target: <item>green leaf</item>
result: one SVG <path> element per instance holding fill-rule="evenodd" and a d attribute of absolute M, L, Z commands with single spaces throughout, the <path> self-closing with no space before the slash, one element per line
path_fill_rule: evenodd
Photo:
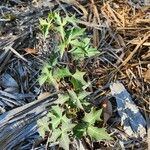
<path fill-rule="evenodd" d="M 86 51 L 81 47 L 76 47 L 78 48 L 74 48 L 71 50 L 70 51 L 73 56 L 75 60 L 81 60 L 81 61 L 85 59 L 86 55 Z"/>
<path fill-rule="evenodd" d="M 84 28 L 73 28 L 71 34 L 71 40 L 76 39 L 78 37 L 83 35 L 86 29 Z"/>
<path fill-rule="evenodd" d="M 69 100 L 69 95 L 67 94 L 58 94 L 58 99 L 53 103 L 57 104 L 61 104 L 61 105 L 65 103 L 65 102 Z"/>
<path fill-rule="evenodd" d="M 55 69 L 54 73 L 54 77 L 58 80 L 60 80 L 62 78 L 67 77 L 72 75 L 67 67 L 65 68 L 59 68 Z"/>
<path fill-rule="evenodd" d="M 60 14 L 56 13 L 55 16 L 55 21 L 58 26 L 55 28 L 60 34 L 63 41 L 64 41 L 66 33 L 65 35 L 65 32 L 64 27 L 66 24 L 67 23 L 66 20 L 61 18 Z"/>
<path fill-rule="evenodd" d="M 88 38 L 85 38 L 82 40 L 84 48 L 85 47 L 87 46 L 90 45 L 90 38 L 86 37 Z"/>
<path fill-rule="evenodd" d="M 48 14 L 48 18 L 47 19 L 49 23 L 51 21 L 52 23 L 52 19 L 53 21 L 55 17 L 55 13 L 52 13 L 52 12 Z"/>
<path fill-rule="evenodd" d="M 54 115 L 50 118 L 52 119 L 50 123 L 51 123 L 52 127 L 53 130 L 58 127 L 58 126 L 61 122 L 61 118 L 57 116 Z"/>
<path fill-rule="evenodd" d="M 59 13 L 55 13 L 55 21 L 57 25 L 61 26 L 65 26 L 67 22 L 67 20 L 66 19 L 62 19 Z"/>
<path fill-rule="evenodd" d="M 49 76 L 43 75 L 41 75 L 38 80 L 40 85 L 42 85 L 47 81 L 48 77 Z"/>
<path fill-rule="evenodd" d="M 104 128 L 98 128 L 93 126 L 89 126 L 87 130 L 87 134 L 93 139 L 97 141 L 106 140 L 112 140 L 112 139 L 109 134 L 108 134 Z"/>
<path fill-rule="evenodd" d="M 52 26 L 52 19 L 44 19 L 40 18 L 39 21 L 40 25 L 40 29 L 43 34 L 45 39 L 46 39 L 47 36 L 49 32 L 50 27 Z"/>
<path fill-rule="evenodd" d="M 60 138 L 59 141 L 59 146 L 63 148 L 65 150 L 69 150 L 69 147 L 70 141 L 69 137 L 67 133 L 62 133 Z"/>
<path fill-rule="evenodd" d="M 61 134 L 61 130 L 58 128 L 59 129 L 54 129 L 52 132 L 51 136 L 48 140 L 50 141 L 48 142 L 56 142 L 58 138 L 59 138 Z"/>
<path fill-rule="evenodd" d="M 79 39 L 73 39 L 75 40 L 71 40 L 70 43 L 71 44 L 73 45 L 71 50 L 69 52 L 75 51 L 74 50 L 78 47 L 82 47 L 83 43 L 84 42 L 80 42 Z"/>
<path fill-rule="evenodd" d="M 77 21 L 78 21 L 76 17 L 74 16 L 76 15 L 74 15 L 70 17 L 68 16 L 67 16 L 63 19 L 67 22 L 70 23 L 74 26 L 77 26 Z"/>
<path fill-rule="evenodd" d="M 62 122 L 62 123 L 61 127 L 57 129 L 53 129 L 51 137 L 49 138 L 49 142 L 54 142 L 58 141 L 59 142 L 59 146 L 65 149 L 65 150 L 69 150 L 69 145 L 70 141 L 69 136 L 72 131 L 72 130 L 75 125 L 70 122 Z"/>
<path fill-rule="evenodd" d="M 62 25 L 62 20 L 59 13 L 55 13 L 55 21 L 58 25 Z"/>
<path fill-rule="evenodd" d="M 70 122 L 70 118 L 69 120 L 66 115 L 65 113 L 62 117 L 62 122 L 65 123 L 69 123 Z"/>
<path fill-rule="evenodd" d="M 63 122 L 61 127 L 62 133 L 71 132 L 72 130 L 75 126 L 75 124 L 71 123 L 71 120 L 67 121 L 69 122 Z"/>
<path fill-rule="evenodd" d="M 100 52 L 95 48 L 90 47 L 85 51 L 87 52 L 87 56 L 90 57 L 94 56 L 98 54 L 100 54 Z"/>
<path fill-rule="evenodd" d="M 50 122 L 48 117 L 45 117 L 41 118 L 41 119 L 37 121 L 38 129 L 38 131 L 41 137 L 44 138 L 45 136 L 45 132 L 50 130 L 49 127 L 49 122 Z"/>
<path fill-rule="evenodd" d="M 66 46 L 66 42 L 60 42 L 59 46 L 58 46 L 60 54 L 60 58 L 62 58 L 65 51 Z"/>
<path fill-rule="evenodd" d="M 57 117 L 56 116 L 52 118 L 52 121 L 50 122 L 52 126 L 52 129 L 54 129 L 58 127 L 63 121 L 68 121 L 69 120 L 65 115 L 61 118 Z"/>
<path fill-rule="evenodd" d="M 58 54 L 56 53 L 51 53 L 50 60 L 49 58 L 48 64 L 50 68 L 54 67 L 54 65 L 55 67 L 58 62 L 57 58 L 58 60 Z"/>
<path fill-rule="evenodd" d="M 71 82 L 73 86 L 74 91 L 80 91 L 81 90 L 82 84 L 77 80 L 73 78 L 71 78 Z"/>
<path fill-rule="evenodd" d="M 48 82 L 48 83 L 53 85 L 53 87 L 54 85 L 56 89 L 58 89 L 58 85 L 54 77 L 53 78 L 52 70 L 48 68 L 52 68 L 47 64 L 45 64 L 42 70 L 42 73 L 40 78 L 39 79 L 40 85 L 44 83 L 44 82 Z"/>
<path fill-rule="evenodd" d="M 91 82 L 89 80 L 86 85 L 85 83 L 85 85 L 81 88 L 84 90 L 89 87 L 91 86 Z"/>
<path fill-rule="evenodd" d="M 64 28 L 61 24 L 60 26 L 56 27 L 56 29 L 60 34 L 63 41 L 65 40 L 65 36 L 66 34 L 64 30 Z"/>
<path fill-rule="evenodd" d="M 69 32 L 68 31 L 66 36 L 69 36 L 67 38 L 68 44 L 71 44 L 71 41 L 76 39 L 80 37 L 78 36 L 82 36 L 85 30 L 85 29 L 80 28 L 76 28 L 72 27 L 71 31 L 70 29 Z"/>
<path fill-rule="evenodd" d="M 73 85 L 75 91 L 81 90 L 82 86 L 86 85 L 87 84 L 85 80 L 84 81 L 83 77 L 85 74 L 85 72 L 82 72 L 78 70 L 72 75 L 71 82 Z"/>
<path fill-rule="evenodd" d="M 51 110 L 52 109 L 50 114 L 49 112 L 49 117 L 51 117 L 51 121 L 50 122 L 52 126 L 52 130 L 53 129 L 57 128 L 60 123 L 61 123 L 62 119 L 62 117 L 63 109 L 57 105 L 56 106 L 52 106 Z"/>
<path fill-rule="evenodd" d="M 58 91 L 58 85 L 56 80 L 53 76 L 52 71 L 51 70 L 48 75 L 48 80 L 50 85 L 51 83 Z"/>
<path fill-rule="evenodd" d="M 38 132 L 40 136 L 44 139 L 45 135 L 45 130 L 42 126 L 38 128 Z"/>
<path fill-rule="evenodd" d="M 87 127 L 88 127 L 88 124 L 85 122 L 80 122 L 82 123 L 78 123 L 74 128 L 73 131 L 75 136 L 81 139 L 83 135 L 84 136 L 85 136 Z"/>
<path fill-rule="evenodd" d="M 83 119 L 83 121 L 87 122 L 90 124 L 88 125 L 93 125 L 96 121 L 100 121 L 100 119 L 101 121 L 100 116 L 102 112 L 102 109 L 98 110 L 95 110 L 93 107 L 90 112 L 91 113 L 85 113 L 85 115 Z"/>
<path fill-rule="evenodd" d="M 84 109 L 81 102 L 81 99 L 79 99 L 75 92 L 72 90 L 68 90 L 68 92 L 70 96 L 71 100 L 74 104 L 75 105 L 77 106 L 75 107 L 82 109 L 83 110 Z"/>
<path fill-rule="evenodd" d="M 51 107 L 51 112 L 55 115 L 61 117 L 62 117 L 62 115 L 64 111 L 65 110 L 61 107 L 57 105 Z"/>
<path fill-rule="evenodd" d="M 91 57 L 96 55 L 100 53 L 97 49 L 92 47 L 91 45 L 90 47 L 90 38 L 83 38 L 82 40 L 76 39 L 75 39 L 69 42 L 73 45 L 72 48 L 69 52 L 71 52 L 71 53 L 74 57 L 76 60 L 80 60 L 85 58 L 86 57 Z"/>
<path fill-rule="evenodd" d="M 78 96 L 79 99 L 83 99 L 88 96 L 91 92 L 90 92 L 83 91 L 79 93 Z"/>
<path fill-rule="evenodd" d="M 76 70 L 75 74 L 72 75 L 72 77 L 78 81 L 83 85 L 87 84 L 83 78 L 83 76 L 84 76 L 86 72 L 82 72 L 78 70 Z"/>
<path fill-rule="evenodd" d="M 42 74 L 48 75 L 49 73 L 49 69 L 51 68 L 48 63 L 45 63 L 43 66 L 42 70 Z"/>
<path fill-rule="evenodd" d="M 67 123 L 70 122 L 70 119 L 67 118 L 65 113 L 63 116 L 64 109 L 63 111 L 63 108 L 62 108 L 58 105 L 55 106 L 52 106 L 51 113 L 50 111 L 49 116 L 51 119 L 50 124 L 51 122 L 52 128 L 53 129 L 54 129 L 58 127 L 58 125 L 59 125 L 63 122 Z"/>
<path fill-rule="evenodd" d="M 58 88 L 58 87 L 57 83 L 52 74 L 52 70 L 50 69 L 51 67 L 47 64 L 45 64 L 42 70 L 42 73 L 40 78 L 39 79 L 40 85 L 44 83 L 44 82 L 48 82 L 50 84 L 54 85 L 57 90 Z"/>
<path fill-rule="evenodd" d="M 60 147 L 64 148 L 64 150 L 69 150 L 69 146 L 70 142 L 69 135 L 72 131 L 72 130 L 75 125 L 70 122 L 66 123 L 62 123 L 61 132 L 61 136 L 59 140 L 59 143 Z"/>
<path fill-rule="evenodd" d="M 81 91 L 81 92 L 77 94 L 72 90 L 68 90 L 68 91 L 70 97 L 70 101 L 78 108 L 83 109 L 81 110 L 85 109 L 82 107 L 89 104 L 85 99 L 85 98 L 89 93 L 85 91 Z"/>

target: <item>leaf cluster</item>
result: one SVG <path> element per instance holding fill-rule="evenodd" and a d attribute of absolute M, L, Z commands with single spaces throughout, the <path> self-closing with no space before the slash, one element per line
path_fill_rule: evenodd
<path fill-rule="evenodd" d="M 100 121 L 102 110 L 97 110 L 87 101 L 87 97 L 90 93 L 86 91 L 86 88 L 89 84 L 85 79 L 86 72 L 81 70 L 79 66 L 80 62 L 81 61 L 99 54 L 99 51 L 91 46 L 90 39 L 86 34 L 86 30 L 78 26 L 78 20 L 73 16 L 71 17 L 67 16 L 63 18 L 57 13 L 50 13 L 47 19 L 40 19 L 40 28 L 46 40 L 50 30 L 54 31 L 58 34 L 59 38 L 59 43 L 56 50 L 51 54 L 49 62 L 46 62 L 43 66 L 41 74 L 39 81 L 40 85 L 47 83 L 52 86 L 58 91 L 61 91 L 57 99 L 47 115 L 47 116 L 38 121 L 39 130 L 39 134 L 44 138 L 46 132 L 49 132 L 48 141 L 49 143 L 54 142 L 59 142 L 59 146 L 66 150 L 69 150 L 69 145 L 71 141 L 75 138 L 81 139 L 82 137 L 87 136 L 94 140 L 98 141 L 103 140 L 110 140 L 111 138 L 104 128 L 99 128 L 95 126 L 95 122 Z M 71 57 L 74 62 L 75 60 L 74 67 L 76 69 L 72 70 L 68 65 L 61 65 L 60 61 L 64 58 L 65 53 Z M 69 85 L 69 88 L 62 91 L 60 85 L 62 82 Z M 81 115 L 79 118 L 79 114 Z"/>
<path fill-rule="evenodd" d="M 63 18 L 58 14 L 60 13 L 50 13 L 47 19 L 40 19 L 40 29 L 42 32 L 45 38 L 47 37 L 50 30 L 51 30 L 59 34 L 59 41 L 58 50 L 59 56 L 61 59 L 66 51 L 67 51 L 67 53 L 71 54 L 72 58 L 76 60 L 80 60 L 84 59 L 88 57 L 94 56 L 99 54 L 99 51 L 95 48 L 92 47 L 90 43 L 90 38 L 88 38 L 85 31 L 87 29 L 79 27 L 77 24 L 78 20 L 73 16 L 71 17 L 67 16 Z"/>

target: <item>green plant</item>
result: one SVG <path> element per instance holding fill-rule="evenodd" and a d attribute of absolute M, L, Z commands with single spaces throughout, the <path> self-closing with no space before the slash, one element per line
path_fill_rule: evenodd
<path fill-rule="evenodd" d="M 40 19 L 40 29 L 42 32 L 45 38 L 47 37 L 49 30 L 52 30 L 58 33 L 60 38 L 58 49 L 61 58 L 62 58 L 65 51 L 66 51 L 69 53 L 71 53 L 72 57 L 77 60 L 85 59 L 87 57 L 96 56 L 94 55 L 99 54 L 99 50 L 98 52 L 97 49 L 92 47 L 90 44 L 90 38 L 87 38 L 87 36 L 85 30 L 86 29 L 80 28 L 77 24 L 78 20 L 73 16 L 71 17 L 67 16 L 63 18 L 62 19 L 58 13 L 50 13 L 47 19 Z"/>
<path fill-rule="evenodd" d="M 86 91 L 86 87 L 90 84 L 85 80 L 86 71 L 82 71 L 82 64 L 86 58 L 94 57 L 95 55 L 99 55 L 99 51 L 91 46 L 89 37 L 88 39 L 85 30 L 79 27 L 77 21 L 74 16 L 70 17 L 67 16 L 63 18 L 57 13 L 53 14 L 49 14 L 48 19 L 40 19 L 40 28 L 45 38 L 46 38 L 50 30 L 51 30 L 57 34 L 59 38 L 59 41 L 56 49 L 51 53 L 49 61 L 44 64 L 42 70 L 39 80 L 40 85 L 47 83 L 53 87 L 59 92 L 57 100 L 54 102 L 54 106 L 52 106 L 46 117 L 38 121 L 40 135 L 44 138 L 46 132 L 48 135 L 48 143 L 59 141 L 59 146 L 65 149 L 65 150 L 69 150 L 69 143 L 75 138 L 82 138 L 83 136 L 87 136 L 96 141 L 103 140 L 108 140 L 112 139 L 109 135 L 104 128 L 99 128 L 94 124 L 98 121 L 101 121 L 100 118 L 102 111 L 101 109 L 97 110 L 87 101 L 87 96 L 91 93 Z M 64 57 L 68 57 L 67 61 L 64 61 Z M 63 61 L 63 64 L 60 63 Z M 73 64 L 73 67 L 70 65 Z M 71 59 L 71 61 L 68 60 Z"/>

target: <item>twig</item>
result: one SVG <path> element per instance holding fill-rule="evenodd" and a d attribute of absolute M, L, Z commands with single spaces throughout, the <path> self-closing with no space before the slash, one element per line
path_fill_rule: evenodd
<path fill-rule="evenodd" d="M 70 5 L 73 5 L 81 9 L 85 17 L 89 14 L 88 13 L 86 9 L 78 2 L 75 0 L 59 0 L 62 2 L 66 3 Z"/>
<path fill-rule="evenodd" d="M 147 32 L 144 37 L 141 41 L 140 43 L 139 41 L 139 43 L 135 48 L 128 56 L 122 63 L 119 67 L 121 67 L 127 64 L 129 60 L 130 60 L 140 47 L 150 36 L 150 32 Z"/>
<path fill-rule="evenodd" d="M 60 6 L 67 16 L 67 14 L 68 14 L 66 10 L 60 2 L 61 1 L 57 0 L 56 1 Z"/>
<path fill-rule="evenodd" d="M 7 50 L 8 48 L 10 50 L 20 58 L 26 62 L 28 62 L 28 60 L 26 59 L 21 55 L 13 48 L 10 46 L 3 48 Z"/>
<path fill-rule="evenodd" d="M 12 20 L 9 19 L 1 19 L 0 17 L 0 22 L 7 22 Z"/>
<path fill-rule="evenodd" d="M 150 27 L 117 27 L 116 30 L 150 30 Z"/>

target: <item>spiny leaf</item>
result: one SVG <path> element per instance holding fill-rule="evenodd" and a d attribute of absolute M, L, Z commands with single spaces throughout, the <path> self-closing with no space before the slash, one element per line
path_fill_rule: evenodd
<path fill-rule="evenodd" d="M 77 80 L 73 78 L 71 78 L 71 82 L 73 86 L 74 91 L 80 91 L 82 87 L 82 84 Z"/>
<path fill-rule="evenodd" d="M 74 14 L 73 16 L 69 17 L 71 16 L 67 16 L 63 19 L 67 21 L 65 22 L 71 23 L 75 28 L 77 26 L 77 22 L 78 20 L 75 16 Z"/>
<path fill-rule="evenodd" d="M 54 77 L 59 80 L 62 78 L 67 77 L 72 75 L 67 67 L 65 68 L 57 68 L 54 72 Z"/>
<path fill-rule="evenodd" d="M 49 84 L 52 84 L 58 91 L 58 86 L 57 82 L 53 76 L 52 71 L 51 70 L 48 75 L 48 80 Z"/>
<path fill-rule="evenodd" d="M 56 13 L 49 13 L 48 16 L 47 20 L 50 22 L 50 21 L 54 20 L 55 14 Z"/>
<path fill-rule="evenodd" d="M 71 45 L 72 43 L 72 48 L 69 52 L 75 51 L 74 50 L 78 47 L 82 47 L 83 43 L 78 40 L 80 39 L 72 39 L 70 42 Z"/>
<path fill-rule="evenodd" d="M 48 80 L 48 76 L 44 75 L 41 75 L 38 80 L 40 85 L 42 85 Z"/>
<path fill-rule="evenodd" d="M 59 141 L 59 146 L 63 148 L 65 150 L 69 150 L 70 139 L 69 138 L 68 133 L 62 133 L 60 138 Z"/>
<path fill-rule="evenodd" d="M 43 118 L 37 121 L 38 127 L 38 131 L 41 137 L 44 138 L 45 136 L 45 132 L 50 130 L 49 127 L 49 118 L 47 117 L 43 117 Z"/>
<path fill-rule="evenodd" d="M 87 134 L 91 137 L 93 137 L 91 138 L 97 141 L 104 140 L 111 140 L 112 139 L 109 134 L 108 134 L 104 128 L 98 128 L 93 126 L 89 126 L 87 130 Z"/>
<path fill-rule="evenodd" d="M 85 47 L 89 45 L 90 45 L 90 38 L 86 37 L 88 38 L 83 38 L 82 43 L 83 43 L 83 47 Z"/>
<path fill-rule="evenodd" d="M 85 122 L 80 122 L 82 123 L 79 123 L 74 127 L 73 132 L 74 130 L 74 135 L 79 138 L 83 138 L 81 137 L 83 136 L 86 134 L 86 130 L 88 126 L 89 125 Z"/>
<path fill-rule="evenodd" d="M 81 91 L 78 95 L 79 99 L 83 99 L 88 96 L 91 92 L 82 91 L 82 93 Z"/>
<path fill-rule="evenodd" d="M 58 128 L 59 129 L 54 129 L 52 132 L 51 136 L 48 140 L 50 141 L 48 142 L 56 142 L 58 138 L 59 138 L 61 134 L 61 130 Z"/>
<path fill-rule="evenodd" d="M 71 32 L 71 40 L 75 39 L 80 36 L 83 35 L 86 29 L 84 28 L 73 28 Z"/>
<path fill-rule="evenodd" d="M 42 127 L 38 127 L 38 132 L 40 136 L 44 139 L 45 135 L 45 129 L 41 126 Z"/>
<path fill-rule="evenodd" d="M 58 126 L 61 122 L 62 118 L 62 114 L 61 116 L 57 116 L 55 113 L 55 115 L 51 113 L 49 113 L 49 118 L 50 116 L 51 120 L 50 122 L 53 130 L 58 127 Z"/>
<path fill-rule="evenodd" d="M 54 20 L 58 26 L 54 29 L 57 29 L 55 30 L 59 32 L 63 41 L 64 41 L 66 33 L 65 32 L 64 27 L 66 24 L 67 23 L 65 19 L 62 19 L 60 15 L 57 13 L 55 15 L 55 20 Z"/>
<path fill-rule="evenodd" d="M 74 27 L 70 30 L 69 31 L 67 34 L 69 35 L 67 35 L 68 37 L 67 38 L 68 44 L 71 44 L 71 41 L 76 39 L 80 37 L 78 36 L 82 36 L 85 30 L 86 29 L 78 28 L 74 28 Z"/>
<path fill-rule="evenodd" d="M 71 100 L 78 108 L 83 109 L 83 107 L 81 101 L 73 90 L 68 90 L 68 92 L 70 96 Z"/>
<path fill-rule="evenodd" d="M 98 54 L 100 54 L 100 53 L 96 48 L 90 47 L 85 51 L 87 52 L 87 56 L 90 57 L 94 56 Z"/>
<path fill-rule="evenodd" d="M 50 122 L 52 126 L 52 128 L 53 130 L 58 127 L 58 126 L 61 122 L 61 118 L 54 116 L 53 117 L 51 122 Z"/>
<path fill-rule="evenodd" d="M 50 60 L 49 58 L 48 64 L 50 68 L 54 67 L 54 65 L 55 67 L 58 62 L 57 58 L 58 60 L 58 54 L 56 53 L 51 53 Z"/>
<path fill-rule="evenodd" d="M 59 49 L 60 54 L 60 58 L 62 58 L 65 51 L 66 46 L 66 42 L 62 41 L 61 41 L 58 47 Z"/>
<path fill-rule="evenodd" d="M 67 20 L 62 18 L 61 17 L 59 13 L 55 13 L 55 20 L 54 20 L 57 24 L 57 25 L 61 26 L 65 26 L 67 24 Z"/>
<path fill-rule="evenodd" d="M 45 64 L 42 70 L 42 73 L 39 79 L 39 82 L 41 86 L 43 83 L 48 82 L 50 84 L 54 85 L 57 90 L 58 88 L 58 87 L 57 83 L 52 74 L 52 70 L 50 69 L 49 71 L 49 68 L 52 68 L 47 64 Z"/>
<path fill-rule="evenodd" d="M 62 123 L 61 132 L 61 136 L 59 140 L 59 143 L 60 147 L 64 148 L 64 150 L 69 150 L 69 146 L 70 142 L 69 135 L 70 134 L 72 130 L 75 125 L 70 122 L 66 123 Z"/>
<path fill-rule="evenodd" d="M 70 122 L 62 122 L 62 124 L 60 128 L 56 129 L 54 129 L 50 138 L 49 137 L 49 142 L 54 142 L 58 141 L 59 142 L 59 146 L 65 149 L 65 150 L 69 150 L 69 142 L 70 144 L 69 134 L 70 134 L 72 130 L 75 125 Z"/>
<path fill-rule="evenodd" d="M 85 113 L 85 115 L 83 119 L 84 121 L 89 123 L 89 125 L 93 125 L 96 121 L 102 120 L 100 118 L 100 116 L 102 112 L 102 110 L 95 110 L 93 107 L 90 112 L 91 113 Z"/>
<path fill-rule="evenodd" d="M 62 112 L 63 114 L 64 110 L 63 108 L 58 106 L 59 105 L 54 105 L 56 106 L 52 106 L 51 109 L 51 113 L 52 113 L 57 116 L 62 117 Z"/>
<path fill-rule="evenodd" d="M 82 88 L 84 90 L 87 88 L 91 86 L 91 82 L 89 80 L 86 85 L 85 83 L 84 87 L 83 85 Z"/>
<path fill-rule="evenodd" d="M 53 129 L 54 129 L 58 127 L 58 125 L 59 125 L 63 122 L 68 123 L 66 122 L 70 122 L 70 119 L 67 118 L 65 113 L 63 116 L 63 112 L 64 110 L 58 105 L 55 106 L 53 106 L 51 111 L 48 115 L 51 119 L 50 124 L 51 122 L 52 128 Z"/>
<path fill-rule="evenodd" d="M 65 40 L 65 36 L 66 34 L 64 30 L 64 27 L 61 25 L 57 27 L 56 29 L 60 34 L 63 42 Z"/>
<path fill-rule="evenodd" d="M 85 72 L 82 72 L 78 70 L 76 70 L 76 71 L 72 76 L 73 78 L 77 80 L 81 83 L 83 84 L 81 85 L 85 85 L 86 83 L 84 79 L 83 78 L 84 74 L 85 76 Z"/>
<path fill-rule="evenodd" d="M 47 36 L 49 32 L 49 30 L 52 25 L 52 19 L 44 19 L 40 18 L 39 20 L 40 24 L 40 29 L 43 34 L 45 39 L 46 39 Z"/>
<path fill-rule="evenodd" d="M 67 94 L 58 94 L 58 99 L 53 103 L 57 104 L 61 104 L 61 105 L 65 103 L 65 102 L 69 100 L 69 95 Z"/>
<path fill-rule="evenodd" d="M 74 47 L 76 48 L 72 48 L 71 51 L 70 51 L 73 56 L 75 60 L 81 60 L 81 61 L 85 59 L 86 55 L 87 52 L 81 47 Z"/>
<path fill-rule="evenodd" d="M 48 63 L 45 63 L 43 66 L 42 70 L 42 74 L 48 75 L 49 73 L 49 69 L 51 68 Z"/>
<path fill-rule="evenodd" d="M 73 131 L 72 130 L 75 126 L 75 124 L 71 123 L 71 120 L 67 121 L 69 122 L 63 122 L 61 127 L 62 133 L 69 132 Z"/>

